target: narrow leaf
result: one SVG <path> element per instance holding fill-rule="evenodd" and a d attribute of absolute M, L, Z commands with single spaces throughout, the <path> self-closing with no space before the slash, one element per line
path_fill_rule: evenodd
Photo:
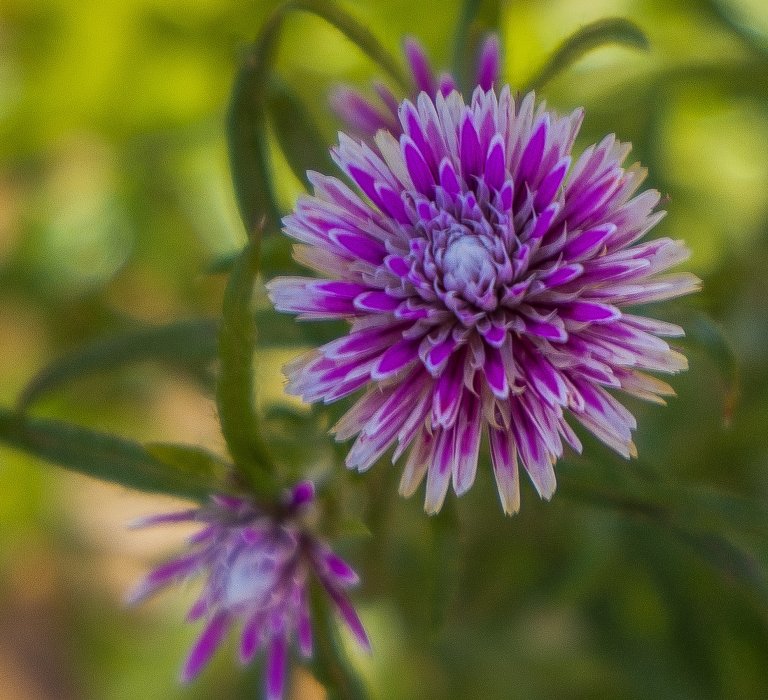
<path fill-rule="evenodd" d="M 98 339 L 59 358 L 39 372 L 27 385 L 22 392 L 17 404 L 18 410 L 25 410 L 45 397 L 71 382 L 95 373 L 118 369 L 126 365 L 146 361 L 155 361 L 192 372 L 199 377 L 216 354 L 218 330 L 218 321 L 210 319 L 192 319 L 155 327 L 149 327 L 122 332 L 109 337 Z"/>
<path fill-rule="evenodd" d="M 592 23 L 583 27 L 566 39 L 529 83 L 525 91 L 540 89 L 553 78 L 591 51 L 609 45 L 617 45 L 645 50 L 649 49 L 649 42 L 643 31 L 635 24 L 629 20 L 621 18 L 606 18 Z"/>
<path fill-rule="evenodd" d="M 172 495 L 204 501 L 212 491 L 225 492 L 232 489 L 233 484 L 228 482 L 224 474 L 199 473 L 195 474 L 160 461 L 141 445 L 134 441 L 56 420 L 31 418 L 0 408 L 0 441 L 61 467 L 138 490 Z"/>
<path fill-rule="evenodd" d="M 270 83 L 270 87 L 268 103 L 270 119 L 282 151 L 297 178 L 308 185 L 306 174 L 308 170 L 326 172 L 330 168 L 331 162 L 325 141 L 311 115 L 297 94 L 283 81 L 273 77 Z"/>
<path fill-rule="evenodd" d="M 705 561 L 718 570 L 728 583 L 741 585 L 754 594 L 760 599 L 762 606 L 768 605 L 768 573 L 757 557 L 723 536 L 715 534 L 709 534 L 691 533 L 682 528 L 673 528 L 673 533 L 690 547 Z"/>
<path fill-rule="evenodd" d="M 233 473 L 233 467 L 217 455 L 197 446 L 171 443 L 145 443 L 144 448 L 153 458 L 175 469 L 181 473 L 189 474 L 192 479 L 201 478 L 215 482 L 222 482 L 226 480 L 227 476 Z"/>
<path fill-rule="evenodd" d="M 735 352 L 722 330 L 710 317 L 703 313 L 699 313 L 685 323 L 687 342 L 702 349 L 718 368 L 724 383 L 723 419 L 725 424 L 729 425 L 737 406 L 741 390 L 741 383 L 739 365 Z"/>

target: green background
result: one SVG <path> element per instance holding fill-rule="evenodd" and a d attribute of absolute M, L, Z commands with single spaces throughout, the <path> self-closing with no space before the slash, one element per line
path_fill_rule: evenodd
<path fill-rule="evenodd" d="M 541 502 L 525 482 L 521 514 L 503 517 L 485 459 L 473 490 L 432 519 L 423 515 L 420 494 L 405 502 L 396 495 L 399 470 L 383 462 L 366 476 L 343 476 L 338 505 L 369 525 L 373 538 L 345 537 L 337 545 L 363 575 L 364 585 L 354 596 L 374 644 L 371 659 L 349 651 L 374 698 L 768 698 L 768 515 L 768 362 L 768 9 L 761 0 L 513 0 L 500 6 L 505 81 L 523 87 L 563 39 L 591 20 L 618 15 L 635 21 L 651 39 L 649 53 L 614 47 L 593 52 L 546 86 L 541 94 L 554 109 L 587 108 L 579 149 L 611 132 L 634 144 L 633 157 L 650 168 L 649 184 L 668 196 L 668 215 L 653 234 L 685 239 L 694 253 L 687 266 L 705 281 L 697 298 L 663 306 L 657 313 L 686 327 L 690 372 L 672 381 L 679 394 L 666 408 L 630 403 L 638 418 L 639 462 L 625 463 L 589 439 L 583 459 L 567 458 L 560 467 L 561 487 L 551 503 Z M 225 277 L 205 273 L 211 263 L 244 243 L 228 172 L 224 124 L 228 96 L 241 53 L 276 3 L 217 0 L 2 0 L 0 21 L 0 405 L 11 405 L 31 375 L 63 352 L 118 329 L 219 313 Z M 240 672 L 232 643 L 193 686 L 177 686 L 178 668 L 197 630 L 182 621 L 195 587 L 164 595 L 139 609 L 126 609 L 122 600 L 134 581 L 181 542 L 184 531 L 127 532 L 131 518 L 178 504 L 67 474 L 2 446 L 0 453 L 0 698 L 170 698 L 253 697 L 259 694 L 259 667 Z M 143 363 L 74 383 L 37 405 L 34 412 L 148 441 L 183 441 L 224 452 L 206 375 Z M 339 126 L 327 109 L 327 92 L 340 80 L 366 88 L 379 71 L 360 50 L 318 19 L 302 15 L 289 18 L 276 62 L 279 75 L 304 99 L 329 147 Z M 449 65 L 459 2 L 382 1 L 344 4 L 398 57 L 403 34 L 418 35 L 439 67 Z M 280 365 L 299 351 L 296 347 L 269 347 L 258 356 L 260 399 L 264 408 L 289 407 L 296 422 L 273 423 L 271 438 L 300 464 L 322 473 L 337 458 L 317 421 L 281 395 Z M 277 151 L 273 161 L 280 204 L 288 210 L 303 187 Z M 306 673 L 296 673 L 294 697 L 323 697 Z M 660 510 L 637 506 L 649 500 L 664 502 Z M 285 263 L 276 253 L 267 261 L 275 269 Z"/>

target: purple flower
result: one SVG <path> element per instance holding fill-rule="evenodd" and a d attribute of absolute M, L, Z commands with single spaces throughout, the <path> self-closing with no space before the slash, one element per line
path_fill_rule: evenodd
<path fill-rule="evenodd" d="M 368 139 L 372 139 L 380 128 L 399 135 L 402 131 L 399 119 L 399 101 L 387 87 L 380 83 L 375 83 L 374 87 L 383 105 L 378 106 L 353 89 L 345 86 L 338 87 L 331 95 L 331 105 L 340 118 L 348 125 L 351 132 Z M 433 100 L 438 93 L 446 96 L 458 88 L 455 77 L 445 72 L 436 77 L 423 48 L 416 40 L 411 38 L 405 41 L 404 51 L 409 70 L 415 87 L 414 98 L 421 92 L 426 92 Z M 493 88 L 499 76 L 500 68 L 500 49 L 498 37 L 494 34 L 489 34 L 480 48 L 476 69 L 475 84 L 487 91 Z"/>
<path fill-rule="evenodd" d="M 635 314 L 626 309 L 696 291 L 700 281 L 690 273 L 662 274 L 689 256 L 685 245 L 668 237 L 637 243 L 660 219 L 658 191 L 635 193 L 646 175 L 640 166 L 621 167 L 630 149 L 610 135 L 571 162 L 571 150 L 583 117 L 580 109 L 562 118 L 534 103 L 533 93 L 516 102 L 507 86 L 498 95 L 478 88 L 467 106 L 458 92 L 402 102 L 398 111 L 403 134 L 378 131 L 374 148 L 341 135 L 334 160 L 365 196 L 361 197 L 336 178 L 311 173 L 314 195 L 302 198 L 284 222 L 286 233 L 299 241 L 294 257 L 326 278 L 277 278 L 268 285 L 275 308 L 308 319 L 350 319 L 351 331 L 288 366 L 289 391 L 309 401 L 333 402 L 362 389 L 365 393 L 333 429 L 340 441 L 359 434 L 347 457 L 347 466 L 366 471 L 396 442 L 393 461 L 409 450 L 400 486 L 402 495 L 411 495 L 427 474 L 425 509 L 432 514 L 441 508 L 451 479 L 457 496 L 467 491 L 475 479 L 481 435 L 487 433 L 493 469 L 505 514 L 519 510 L 518 461 L 525 468 L 539 494 L 549 500 L 556 488 L 554 465 L 563 452 L 563 441 L 579 452 L 582 444 L 565 418 L 571 417 L 624 457 L 635 456 L 633 415 L 613 396 L 614 389 L 659 403 L 674 390 L 647 371 L 674 373 L 686 368 L 687 360 L 660 337 L 684 335 L 681 327 Z"/>
<path fill-rule="evenodd" d="M 359 583 L 356 573 L 324 544 L 302 529 L 295 519 L 314 498 L 314 487 L 309 481 L 293 487 L 284 504 L 285 517 L 278 519 L 261 511 L 245 498 L 214 495 L 208 505 L 182 512 L 150 517 L 136 524 L 140 526 L 193 521 L 204 525 L 189 541 L 189 550 L 181 556 L 159 566 L 147 576 L 129 599 L 135 603 L 168 586 L 198 576 L 206 577 L 202 593 L 189 611 L 188 620 L 206 619 L 206 626 L 191 651 L 182 671 L 182 682 L 188 682 L 202 670 L 235 622 L 242 623 L 240 658 L 242 663 L 249 663 L 260 649 L 267 648 L 265 694 L 270 700 L 282 697 L 290 641 L 296 636 L 300 653 L 306 658 L 312 656 L 312 639 L 308 593 L 310 573 L 317 577 L 361 646 L 369 650 L 369 641 L 358 616 L 342 590 Z"/>

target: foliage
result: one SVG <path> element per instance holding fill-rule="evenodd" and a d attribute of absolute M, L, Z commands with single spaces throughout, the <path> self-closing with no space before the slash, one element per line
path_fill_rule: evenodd
<path fill-rule="evenodd" d="M 653 1 L 634 6 L 625 19 L 605 19 L 605 3 L 506 3 L 469 0 L 459 4 L 383 2 L 346 8 L 326 0 L 244 3 L 211 0 L 184 11 L 159 0 L 73 5 L 46 2 L 12 2 L 0 12 L 0 38 L 10 46 L 10 59 L 0 71 L 0 131 L 4 163 L 0 171 L 1 373 L 0 422 L 0 549 L 4 550 L 0 589 L 11 611 L 24 610 L 17 581 L 29 571 L 26 550 L 32 541 L 61 585 L 40 593 L 51 608 L 71 606 L 74 613 L 44 620 L 42 653 L 55 671 L 34 677 L 39 697 L 122 698 L 127 687 L 148 697 L 251 697 L 257 680 L 233 673 L 229 658 L 215 664 L 196 689 L 176 690 L 174 668 L 186 640 L 172 639 L 165 649 L 154 638 L 178 623 L 171 613 L 122 613 L 98 575 L 81 588 L 80 562 L 105 556 L 82 513 L 67 498 L 68 483 L 89 494 L 92 482 L 58 472 L 41 486 L 41 460 L 135 489 L 200 500 L 209 492 L 251 490 L 266 499 L 303 474 L 319 484 L 323 530 L 336 538 L 363 576 L 363 615 L 375 648 L 371 660 L 354 656 L 315 600 L 322 623 L 313 674 L 333 692 L 388 697 L 762 697 L 768 695 L 768 529 L 765 430 L 768 413 L 768 310 L 762 273 L 768 261 L 768 14 L 721 0 Z M 407 32 L 422 35 L 432 54 L 465 78 L 479 37 L 496 25 L 502 30 L 510 84 L 535 87 L 558 109 L 586 105 L 585 140 L 613 131 L 632 142 L 654 185 L 669 196 L 666 231 L 689 242 L 706 289 L 699 299 L 667 310 L 669 319 L 686 327 L 690 373 L 674 382 L 679 394 L 666 409 L 636 405 L 640 462 L 624 463 L 586 437 L 585 459 L 572 457 L 558 467 L 559 489 L 551 503 L 540 503 L 528 488 L 520 515 L 506 520 L 498 507 L 486 456 L 474 491 L 427 520 L 417 499 L 398 499 L 395 473 L 383 462 L 362 478 L 341 468 L 343 451 L 325 435 L 341 409 L 298 407 L 280 394 L 279 364 L 334 333 L 322 324 L 296 324 L 267 310 L 260 281 L 297 268 L 278 229 L 309 168 L 326 169 L 335 127 L 324 97 L 341 78 L 363 84 L 375 73 L 403 90 L 397 43 Z M 18 666 L 23 643 L 0 647 Z M 224 440 L 196 434 L 200 424 L 215 433 L 219 420 Z M 162 400 L 167 401 L 175 422 L 163 421 Z M 60 658 L 73 659 L 74 676 L 64 672 Z M 91 510 L 109 511 L 109 505 L 90 499 Z M 228 148 L 234 187 L 226 180 Z"/>

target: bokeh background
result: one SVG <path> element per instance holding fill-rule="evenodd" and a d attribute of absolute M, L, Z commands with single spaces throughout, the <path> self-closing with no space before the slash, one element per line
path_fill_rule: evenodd
<path fill-rule="evenodd" d="M 524 86 L 563 39 L 582 25 L 605 16 L 626 16 L 643 28 L 652 43 L 649 53 L 609 47 L 592 53 L 546 86 L 542 95 L 558 110 L 587 107 L 580 148 L 610 132 L 634 143 L 634 156 L 650 168 L 650 183 L 668 196 L 668 215 L 655 233 L 685 239 L 694 253 L 688 267 L 705 280 L 702 294 L 658 312 L 688 327 L 689 373 L 673 380 L 679 395 L 665 408 L 636 405 L 641 463 L 623 463 L 594 441 L 586 441 L 586 459 L 563 463 L 564 488 L 547 504 L 525 483 L 521 515 L 503 518 L 488 469 L 480 467 L 475 489 L 435 518 L 424 517 L 419 496 L 405 502 L 395 495 L 399 471 L 383 463 L 363 479 L 348 476 L 343 498 L 374 534 L 338 543 L 366 580 L 357 597 L 376 652 L 369 660 L 352 656 L 374 698 L 768 698 L 768 547 L 759 519 L 768 494 L 768 10 L 763 0 L 509 0 L 499 10 L 507 81 Z M 225 277 L 205 272 L 211 262 L 236 250 L 244 241 L 229 178 L 224 127 L 226 104 L 240 54 L 276 3 L 259 0 L 4 0 L 0 6 L 0 405 L 11 405 L 31 375 L 65 351 L 117 330 L 218 313 Z M 123 599 L 135 579 L 179 544 L 184 531 L 127 532 L 131 518 L 177 504 L 53 469 L 16 451 L 0 446 L 0 696 L 9 700 L 250 697 L 258 695 L 258 666 L 241 673 L 230 648 L 188 689 L 175 683 L 180 663 L 197 630 L 181 622 L 194 590 L 163 596 L 139 609 L 125 609 Z M 211 394 L 201 375 L 144 362 L 73 383 L 36 406 L 35 412 L 149 441 L 186 441 L 223 452 Z M 379 71 L 356 47 L 316 18 L 296 15 L 288 21 L 276 64 L 280 75 L 305 101 L 329 146 L 339 126 L 327 108 L 328 91 L 340 80 L 365 87 Z M 438 66 L 448 66 L 458 1 L 379 0 L 344 4 L 397 56 L 405 33 L 419 36 Z M 706 502 L 725 516 L 711 530 L 750 520 L 728 536 L 747 555 L 742 561 L 723 543 L 595 491 L 603 480 L 612 494 L 649 487 L 682 509 Z M 297 348 L 268 347 L 259 355 L 261 401 L 266 408 L 282 403 L 279 367 Z M 276 189 L 286 209 L 303 187 L 282 158 L 275 154 Z M 294 674 L 293 697 L 323 697 L 308 674 Z M 335 457 L 320 430 L 310 443 L 313 460 L 329 463 Z M 287 428 L 274 438 L 288 445 L 308 438 Z M 748 520 L 740 496 L 750 499 L 759 516 Z"/>

